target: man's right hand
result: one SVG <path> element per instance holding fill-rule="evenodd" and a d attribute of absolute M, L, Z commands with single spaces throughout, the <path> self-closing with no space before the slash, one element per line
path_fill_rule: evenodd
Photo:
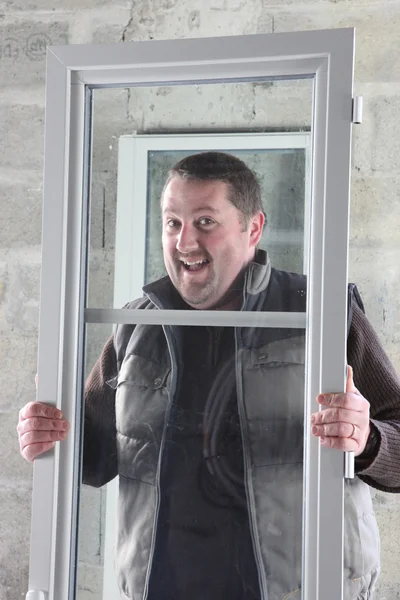
<path fill-rule="evenodd" d="M 64 420 L 61 411 L 50 405 L 38 402 L 30 402 L 23 407 L 19 413 L 19 422 L 17 426 L 21 455 L 28 461 L 32 461 L 38 456 L 54 447 L 56 441 L 64 440 L 67 436 L 70 426 L 68 421 Z"/>

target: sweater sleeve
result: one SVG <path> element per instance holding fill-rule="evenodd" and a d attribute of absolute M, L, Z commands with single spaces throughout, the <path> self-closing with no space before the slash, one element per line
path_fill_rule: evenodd
<path fill-rule="evenodd" d="M 382 347 L 374 330 L 361 309 L 355 305 L 347 345 L 348 363 L 353 367 L 355 384 L 360 393 L 370 402 L 370 416 L 371 422 L 378 432 L 379 443 L 374 457 L 363 469 L 363 460 L 359 461 L 358 466 L 356 458 L 357 475 L 369 485 L 382 491 L 400 493 L 400 381 L 390 361 Z"/>
<path fill-rule="evenodd" d="M 117 474 L 116 431 L 115 406 L 115 389 L 106 383 L 117 375 L 117 361 L 114 346 L 114 336 L 111 336 L 107 341 L 87 380 L 85 388 L 84 442 L 83 447 L 83 483 L 96 487 L 100 487 L 114 478 Z"/>

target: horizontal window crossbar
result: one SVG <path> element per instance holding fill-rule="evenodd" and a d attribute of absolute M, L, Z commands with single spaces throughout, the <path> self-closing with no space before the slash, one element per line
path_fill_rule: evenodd
<path fill-rule="evenodd" d="M 85 313 L 85 323 L 133 324 L 164 325 L 205 326 L 255 327 L 288 328 L 306 329 L 306 312 L 255 312 L 204 310 L 154 310 L 86 308 Z"/>

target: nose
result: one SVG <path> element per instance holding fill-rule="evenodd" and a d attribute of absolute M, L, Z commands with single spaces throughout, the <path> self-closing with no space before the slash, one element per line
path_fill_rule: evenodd
<path fill-rule="evenodd" d="M 184 253 L 188 253 L 197 250 L 199 246 L 198 241 L 198 233 L 195 227 L 189 224 L 190 225 L 182 225 L 178 234 L 177 239 L 176 247 L 179 252 Z"/>

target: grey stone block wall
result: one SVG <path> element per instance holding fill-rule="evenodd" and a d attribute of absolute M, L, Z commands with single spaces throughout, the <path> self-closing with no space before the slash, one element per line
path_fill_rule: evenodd
<path fill-rule="evenodd" d="M 19 455 L 15 428 L 20 407 L 35 397 L 34 377 L 36 369 L 39 293 L 44 112 L 45 44 L 121 42 L 132 40 L 179 38 L 352 26 L 357 26 L 356 58 L 356 92 L 365 95 L 364 124 L 354 129 L 350 253 L 350 279 L 357 282 L 364 298 L 368 314 L 396 368 L 400 372 L 400 318 L 399 313 L 400 249 L 399 224 L 400 142 L 400 63 L 397 56 L 400 39 L 400 2 L 385 0 L 283 0 L 279 2 L 272 0 L 191 0 L 180 3 L 169 0 L 141 0 L 137 2 L 101 0 L 66 0 L 62 3 L 32 0 L 3 0 L 0 6 L 0 370 L 2 385 L 0 397 L 1 438 L 4 457 L 0 464 L 0 600 L 23 599 L 28 588 L 31 468 Z M 214 112 L 209 128 L 222 126 L 222 117 L 208 107 L 215 101 L 210 90 L 202 91 L 197 112 L 185 104 L 182 90 L 177 112 L 172 111 L 169 92 L 109 91 L 95 105 L 96 148 L 93 165 L 93 195 L 90 305 L 110 306 L 112 301 L 115 236 L 115 179 L 118 136 L 135 130 L 146 131 L 207 127 L 207 118 Z M 240 108 L 224 115 L 226 126 L 263 127 L 300 128 L 306 126 L 309 118 L 307 96 L 288 83 L 284 86 L 254 86 L 251 96 L 247 90 L 241 92 Z M 81 513 L 82 530 L 79 555 L 79 600 L 100 599 L 102 572 L 102 541 L 104 534 L 104 491 L 84 489 Z M 382 537 L 382 574 L 377 600 L 394 600 L 400 598 L 398 529 L 400 508 L 397 496 L 376 492 L 374 502 Z M 105 327 L 92 331 L 88 347 L 87 369 L 91 366 L 109 332 Z M 156 109 L 145 112 L 138 109 L 146 103 Z"/>

